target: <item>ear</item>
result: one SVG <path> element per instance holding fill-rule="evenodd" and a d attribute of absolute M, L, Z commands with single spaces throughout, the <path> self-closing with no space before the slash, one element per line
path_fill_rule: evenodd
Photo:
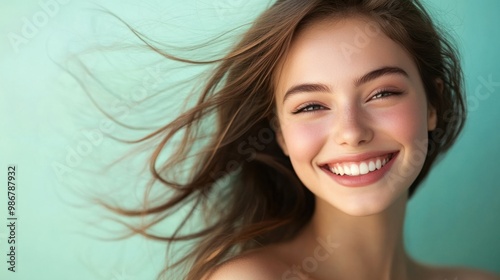
<path fill-rule="evenodd" d="M 428 104 L 428 131 L 432 131 L 436 128 L 437 124 L 437 114 L 436 110 L 432 105 Z M 437 94 L 442 94 L 444 86 L 443 80 L 441 78 L 437 78 L 435 81 L 436 84 Z"/>
<path fill-rule="evenodd" d="M 288 156 L 288 152 L 286 144 L 284 140 L 283 135 L 281 131 L 281 129 L 277 129 L 276 132 L 276 139 L 278 144 L 282 150 L 284 154 Z"/>
<path fill-rule="evenodd" d="M 437 114 L 435 108 L 429 104 L 428 107 L 428 131 L 432 131 L 436 128 L 437 124 Z"/>

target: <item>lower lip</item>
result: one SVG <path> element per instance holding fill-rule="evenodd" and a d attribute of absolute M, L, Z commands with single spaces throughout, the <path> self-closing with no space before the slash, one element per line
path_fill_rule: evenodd
<path fill-rule="evenodd" d="M 379 169 L 368 173 L 363 175 L 353 176 L 345 175 L 341 176 L 334 173 L 328 170 L 324 169 L 322 170 L 325 172 L 339 184 L 346 187 L 360 187 L 367 186 L 376 182 L 383 178 L 385 174 L 389 171 L 396 159 L 399 153 L 398 151 L 393 155 L 392 159 Z"/>

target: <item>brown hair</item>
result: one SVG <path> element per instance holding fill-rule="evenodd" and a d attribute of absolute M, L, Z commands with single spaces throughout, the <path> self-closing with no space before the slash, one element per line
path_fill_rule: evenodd
<path fill-rule="evenodd" d="M 133 211 L 107 205 L 111 209 L 127 216 L 155 216 L 153 223 L 133 230 L 148 237 L 166 241 L 171 244 L 177 241 L 194 240 L 195 244 L 185 256 L 165 269 L 164 273 L 177 266 L 188 265 L 189 269 L 185 279 L 200 280 L 210 269 L 231 257 L 250 249 L 291 238 L 308 222 L 313 212 L 315 203 L 314 196 L 297 178 L 288 159 L 277 145 L 275 134 L 278 124 L 273 114 L 274 104 L 273 80 L 278 63 L 286 54 L 298 29 L 314 21 L 328 17 L 342 17 L 361 15 L 374 20 L 386 35 L 406 49 L 417 65 L 430 104 L 436 109 L 438 117 L 436 129 L 429 133 L 428 154 L 422 170 L 410 188 L 409 197 L 414 193 L 438 157 L 451 147 L 462 128 L 465 117 L 461 70 L 456 50 L 436 27 L 421 3 L 415 0 L 278 0 L 257 19 L 234 48 L 223 58 L 215 61 L 201 62 L 178 58 L 161 51 L 148 42 L 142 35 L 136 33 L 150 48 L 168 58 L 188 63 L 214 63 L 216 67 L 194 106 L 160 129 L 139 141 L 156 138 L 162 139 L 150 161 L 150 167 L 155 179 L 172 189 L 171 196 L 164 201 L 145 204 L 143 209 Z M 147 229 L 183 205 L 190 205 L 190 211 L 172 236 L 163 237 L 152 234 Z M 200 231 L 180 235 L 185 223 L 200 210 L 206 218 Z M 181 143 L 159 168 L 157 162 L 162 151 L 181 133 Z M 177 179 L 176 174 L 186 166 L 193 170 L 187 178 Z M 215 127 L 211 130 L 204 126 L 211 117 L 216 117 Z M 444 82 L 441 93 L 435 82 L 438 77 Z M 206 143 L 201 148 L 195 145 L 199 141 Z"/>

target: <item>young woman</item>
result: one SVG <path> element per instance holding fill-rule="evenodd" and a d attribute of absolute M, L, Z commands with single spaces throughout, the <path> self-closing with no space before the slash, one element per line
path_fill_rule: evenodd
<path fill-rule="evenodd" d="M 158 216 L 157 220 L 186 204 L 192 209 L 185 221 L 201 210 L 206 218 L 204 227 L 195 233 L 181 234 L 183 222 L 173 236 L 157 237 L 169 242 L 195 240 L 192 251 L 172 267 L 190 266 L 184 280 L 259 280 L 414 279 L 499 279 L 491 274 L 470 269 L 436 267 L 414 261 L 405 251 L 402 233 L 407 202 L 430 170 L 435 160 L 452 146 L 463 125 L 465 114 L 461 69 L 455 49 L 438 30 L 420 2 L 412 0 L 279 0 L 260 16 L 230 53 L 215 62 L 217 66 L 195 106 L 149 137 L 161 137 L 162 141 L 150 163 L 156 179 L 174 190 L 168 200 L 151 202 L 138 211 L 120 211 L 131 216 Z M 161 168 L 157 161 L 161 152 L 176 140 L 179 133 L 184 138 Z M 179 170 L 191 169 L 189 176 L 178 178 Z M 147 226 L 137 231 L 152 237 Z"/>

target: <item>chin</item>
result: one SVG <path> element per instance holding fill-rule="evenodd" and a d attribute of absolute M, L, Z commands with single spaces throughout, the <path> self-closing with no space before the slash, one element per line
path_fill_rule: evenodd
<path fill-rule="evenodd" d="M 406 192 L 397 192 L 393 190 L 389 190 L 390 193 L 383 195 L 380 194 L 376 195 L 354 195 L 349 198 L 343 198 L 342 201 L 337 201 L 329 203 L 340 211 L 348 215 L 356 217 L 362 217 L 375 215 L 383 213 L 398 208 L 394 207 L 402 202 L 406 203 Z"/>
<path fill-rule="evenodd" d="M 359 205 L 348 205 L 344 206 L 340 209 L 339 210 L 350 216 L 358 217 L 362 217 L 375 215 L 379 214 L 383 212 L 387 209 L 390 208 L 386 205 L 361 205 L 357 204 Z"/>

